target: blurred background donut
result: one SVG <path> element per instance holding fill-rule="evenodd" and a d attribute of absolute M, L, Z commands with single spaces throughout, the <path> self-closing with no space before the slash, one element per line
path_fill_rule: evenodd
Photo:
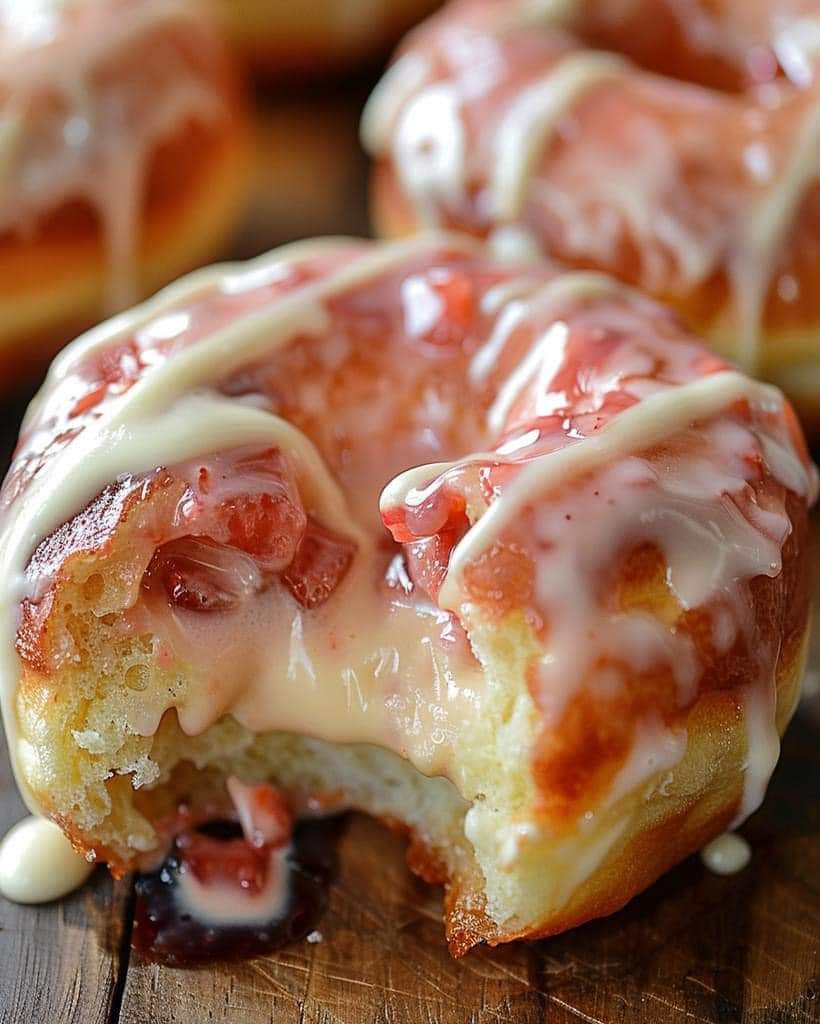
<path fill-rule="evenodd" d="M 489 240 L 499 253 L 529 259 L 549 256 L 568 266 L 607 272 L 673 306 L 717 351 L 787 391 L 815 433 L 820 431 L 820 104 L 816 70 L 820 44 L 820 8 L 814 0 L 455 0 L 409 36 L 364 114 L 364 138 L 375 160 L 374 219 L 381 234 L 391 237 L 434 226 L 461 229 Z"/>
<path fill-rule="evenodd" d="M 1 0 L 0 5 L 0 366 L 5 372 L 39 369 L 62 343 L 97 320 L 127 306 L 192 267 L 212 259 L 232 229 L 244 198 L 248 149 L 244 100 L 231 59 L 208 14 L 193 0 Z"/>

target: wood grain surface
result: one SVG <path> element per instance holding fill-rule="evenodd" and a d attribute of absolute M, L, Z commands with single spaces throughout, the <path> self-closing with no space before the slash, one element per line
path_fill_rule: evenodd
<path fill-rule="evenodd" d="M 0 1024 L 206 1024 L 418 1024 L 536 1024 L 810 1024 L 820 1017 L 820 628 L 816 630 L 806 697 L 785 740 L 783 754 L 764 807 L 743 829 L 755 852 L 750 866 L 731 879 L 712 876 L 692 857 L 617 915 L 548 941 L 496 950 L 478 949 L 458 963 L 449 959 L 442 936 L 440 892 L 415 880 L 406 872 L 402 843 L 371 820 L 352 818 L 341 843 L 341 871 L 321 926 L 321 939 L 246 962 L 199 970 L 171 969 L 141 961 L 129 946 L 132 899 L 130 882 L 112 883 L 101 869 L 81 892 L 56 905 L 22 909 L 0 899 Z M 257 170 L 252 207 L 232 255 L 246 256 L 294 237 L 315 233 L 362 233 L 365 229 L 365 163 L 355 141 L 356 113 L 368 83 L 359 83 L 341 95 L 266 104 L 259 122 Z M 0 835 L 22 815 L 3 747 L 0 751 Z M 23 402 L 3 410 L 0 443 L 8 453 Z M 813 557 L 820 604 L 820 519 L 815 520 Z"/>

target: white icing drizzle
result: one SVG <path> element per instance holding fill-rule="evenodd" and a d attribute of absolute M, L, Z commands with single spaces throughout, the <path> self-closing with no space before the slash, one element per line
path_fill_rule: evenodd
<path fill-rule="evenodd" d="M 817 75 L 817 65 L 820 58 L 820 17 L 803 17 L 788 24 L 779 31 L 774 40 L 773 48 L 779 62 L 788 76 L 796 85 L 806 88 L 812 85 Z"/>
<path fill-rule="evenodd" d="M 774 687 L 757 687 L 751 686 L 743 693 L 742 703 L 747 741 L 744 768 L 744 787 L 742 801 L 731 827 L 736 829 L 761 806 L 770 779 L 778 760 L 780 752 L 780 740 L 776 726 L 776 695 Z"/>
<path fill-rule="evenodd" d="M 542 261 L 544 255 L 540 244 L 534 233 L 522 225 L 514 224 L 506 224 L 493 229 L 487 240 L 489 250 L 494 258 L 502 262 L 521 263 Z"/>
<path fill-rule="evenodd" d="M 705 866 L 716 875 L 726 876 L 740 872 L 749 864 L 751 857 L 751 850 L 746 840 L 741 836 L 731 832 L 726 832 L 709 843 L 701 850 L 701 858 Z"/>
<path fill-rule="evenodd" d="M 59 827 L 49 820 L 38 817 L 28 817 L 15 825 L 6 835 L 0 844 L 0 894 L 15 902 L 27 904 L 41 903 L 59 899 L 83 884 L 93 870 L 95 864 L 75 852 Z"/>
<path fill-rule="evenodd" d="M 395 138 L 396 166 L 404 188 L 412 196 L 417 213 L 424 227 L 436 227 L 441 223 L 440 206 L 457 206 L 463 201 L 466 184 L 466 133 L 461 116 L 461 100 L 454 86 L 437 82 L 425 88 L 406 105 L 399 120 Z"/>
<path fill-rule="evenodd" d="M 426 82 L 430 73 L 429 64 L 423 56 L 413 53 L 407 53 L 392 64 L 367 100 L 361 119 L 360 132 L 362 144 L 371 152 L 383 152 L 389 149 L 389 129 L 395 122 L 403 106 Z"/>
<path fill-rule="evenodd" d="M 523 89 L 509 105 L 497 131 L 494 141 L 494 158 L 489 181 L 490 203 L 489 216 L 502 222 L 516 219 L 519 215 L 526 196 L 528 184 L 539 157 L 547 148 L 550 139 L 559 123 L 577 99 L 608 79 L 624 73 L 628 66 L 625 61 L 613 55 L 591 51 L 580 51 L 568 55 L 555 65 L 546 76 Z"/>
<path fill-rule="evenodd" d="M 135 261 L 146 177 L 153 152 L 190 120 L 208 124 L 224 116 L 226 105 L 219 86 L 161 35 L 164 31 L 183 31 L 195 39 L 205 56 L 218 45 L 207 23 L 188 0 L 140 0 L 134 2 L 39 0 L 9 0 L 0 9 L 0 88 L 5 94 L 0 109 L 0 229 L 32 235 L 39 219 L 72 200 L 86 200 L 101 219 L 108 263 L 108 305 L 111 312 L 136 300 L 139 290 Z M 143 79 L 112 75 L 112 61 L 124 59 L 156 36 Z M 155 91 L 162 90 L 162 103 L 154 102 Z"/>
<path fill-rule="evenodd" d="M 712 418 L 737 400 L 746 398 L 754 405 L 769 409 L 779 409 L 783 398 L 776 389 L 733 372 L 722 372 L 650 396 L 611 420 L 593 436 L 586 438 L 583 444 L 570 445 L 528 464 L 505 493 L 503 502 L 493 503 L 457 546 L 451 557 L 448 575 L 440 595 L 443 606 L 455 611 L 460 604 L 459 585 L 465 566 L 475 561 L 515 516 L 528 504 L 571 479 L 592 471 L 635 452 L 645 450 L 680 432 L 696 421 Z M 808 497 L 812 491 L 811 476 L 794 453 L 790 478 L 799 482 L 799 493 Z"/>
<path fill-rule="evenodd" d="M 561 307 L 570 302 L 622 293 L 627 290 L 612 278 L 603 274 L 579 271 L 560 275 L 533 291 L 532 283 L 525 281 L 503 286 L 502 301 L 505 305 L 488 339 L 475 353 L 470 363 L 469 374 L 473 382 L 483 381 L 491 374 L 513 331 L 534 313 L 542 315 L 554 315 Z M 487 311 L 494 312 L 490 292 L 484 298 L 488 300 Z"/>

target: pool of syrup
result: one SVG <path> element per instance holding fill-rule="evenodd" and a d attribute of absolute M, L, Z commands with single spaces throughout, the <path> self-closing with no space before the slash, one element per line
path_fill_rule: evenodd
<path fill-rule="evenodd" d="M 221 960 L 232 960 L 260 955 L 301 940 L 315 930 L 327 903 L 330 885 L 338 871 L 338 842 L 345 818 L 337 816 L 331 818 L 309 819 L 296 824 L 286 862 L 288 898 L 285 911 L 264 924 L 242 925 L 218 925 L 198 920 L 179 901 L 176 894 L 182 860 L 178 841 L 157 871 L 138 875 L 135 882 L 135 904 L 131 945 L 143 958 L 168 965 L 195 966 Z M 201 827 L 200 831 L 212 838 L 228 842 L 242 836 L 240 826 L 232 822 L 216 822 Z"/>

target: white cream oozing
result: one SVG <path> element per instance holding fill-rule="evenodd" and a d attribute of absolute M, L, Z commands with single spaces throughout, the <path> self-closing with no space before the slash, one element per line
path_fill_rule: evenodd
<path fill-rule="evenodd" d="M 209 124 L 225 116 L 225 99 L 216 83 L 174 42 L 173 33 L 186 33 L 206 57 L 218 44 L 202 16 L 188 0 L 69 0 L 6 0 L 0 7 L 0 218 L 0 231 L 13 231 L 25 237 L 36 233 L 38 223 L 65 203 L 86 201 L 101 220 L 108 267 L 108 305 L 111 313 L 132 303 L 140 296 L 136 261 L 148 169 L 158 146 L 175 135 L 189 121 Z M 140 75 L 123 70 L 136 53 L 142 62 Z"/>

